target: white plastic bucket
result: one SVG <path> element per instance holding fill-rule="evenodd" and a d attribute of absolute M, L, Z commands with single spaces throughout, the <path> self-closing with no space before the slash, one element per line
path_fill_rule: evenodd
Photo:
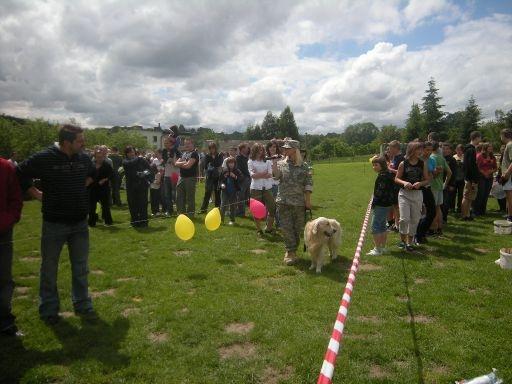
<path fill-rule="evenodd" d="M 500 250 L 500 259 L 496 260 L 496 264 L 500 265 L 502 269 L 512 269 L 512 248 L 503 248 L 501 249 Z"/>
<path fill-rule="evenodd" d="M 512 222 L 511 222 L 504 220 L 497 220 L 495 221 L 494 222 L 494 233 L 497 234 L 501 234 L 505 235 L 508 234 L 512 234 Z"/>

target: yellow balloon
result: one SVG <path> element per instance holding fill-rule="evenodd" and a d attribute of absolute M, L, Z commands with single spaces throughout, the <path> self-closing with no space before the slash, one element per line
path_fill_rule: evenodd
<path fill-rule="evenodd" d="M 175 224 L 175 231 L 177 236 L 182 240 L 187 241 L 191 239 L 194 235 L 195 231 L 195 227 L 193 222 L 184 214 L 180 214 L 177 218 Z"/>
<path fill-rule="evenodd" d="M 219 208 L 218 209 L 217 207 L 213 209 L 206 215 L 205 220 L 205 225 L 208 230 L 213 231 L 217 230 L 220 227 L 221 223 L 221 214 Z"/>

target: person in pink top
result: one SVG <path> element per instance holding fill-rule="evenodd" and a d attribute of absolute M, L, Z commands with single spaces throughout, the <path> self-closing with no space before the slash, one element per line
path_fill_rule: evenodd
<path fill-rule="evenodd" d="M 483 143 L 481 150 L 476 157 L 478 169 L 480 174 L 477 196 L 473 204 L 473 211 L 475 215 L 485 215 L 486 211 L 488 198 L 493 182 L 493 175 L 497 170 L 497 162 L 493 152 L 493 146 L 489 143 Z"/>

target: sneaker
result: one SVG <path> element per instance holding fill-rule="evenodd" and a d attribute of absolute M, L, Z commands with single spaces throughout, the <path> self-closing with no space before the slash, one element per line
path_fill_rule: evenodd
<path fill-rule="evenodd" d="M 15 324 L 13 324 L 9 326 L 8 327 L 1 330 L 0 333 L 2 336 L 13 337 L 23 337 L 24 335 L 21 331 L 20 332 Z"/>
<path fill-rule="evenodd" d="M 83 320 L 87 322 L 92 323 L 96 322 L 99 318 L 97 314 L 94 310 L 89 310 L 91 311 L 83 312 L 76 312 L 75 310 L 75 314 L 81 318 Z"/>
<path fill-rule="evenodd" d="M 380 256 L 382 254 L 380 250 L 377 248 L 373 248 L 372 250 L 365 254 L 368 256 Z"/>
<path fill-rule="evenodd" d="M 512 216 L 507 216 L 507 219 L 506 220 L 510 222 L 512 222 Z"/>
<path fill-rule="evenodd" d="M 408 252 L 410 252 L 414 251 L 414 247 L 412 245 L 408 244 L 405 245 L 405 250 Z"/>
<path fill-rule="evenodd" d="M 405 242 L 401 241 L 397 244 L 398 248 L 403 249 L 407 248 L 406 247 L 406 246 Z"/>
<path fill-rule="evenodd" d="M 46 325 L 52 326 L 57 324 L 61 319 L 61 318 L 58 314 L 56 315 L 42 316 L 41 319 Z"/>
<path fill-rule="evenodd" d="M 257 236 L 259 237 L 263 237 L 264 233 L 262 230 L 257 230 Z"/>
<path fill-rule="evenodd" d="M 231 226 L 233 226 L 235 224 L 234 221 L 229 221 L 228 225 Z"/>

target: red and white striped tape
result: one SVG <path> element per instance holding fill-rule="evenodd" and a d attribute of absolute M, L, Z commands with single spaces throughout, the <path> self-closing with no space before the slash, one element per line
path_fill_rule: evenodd
<path fill-rule="evenodd" d="M 358 270 L 360 256 L 364 241 L 371 211 L 371 207 L 372 199 L 370 199 L 360 234 L 349 276 L 342 298 L 332 334 L 328 346 L 317 384 L 331 384 L 335 366 L 336 359 L 339 351 L 343 335 L 343 332 L 347 316 L 355 281 L 356 274 Z"/>

